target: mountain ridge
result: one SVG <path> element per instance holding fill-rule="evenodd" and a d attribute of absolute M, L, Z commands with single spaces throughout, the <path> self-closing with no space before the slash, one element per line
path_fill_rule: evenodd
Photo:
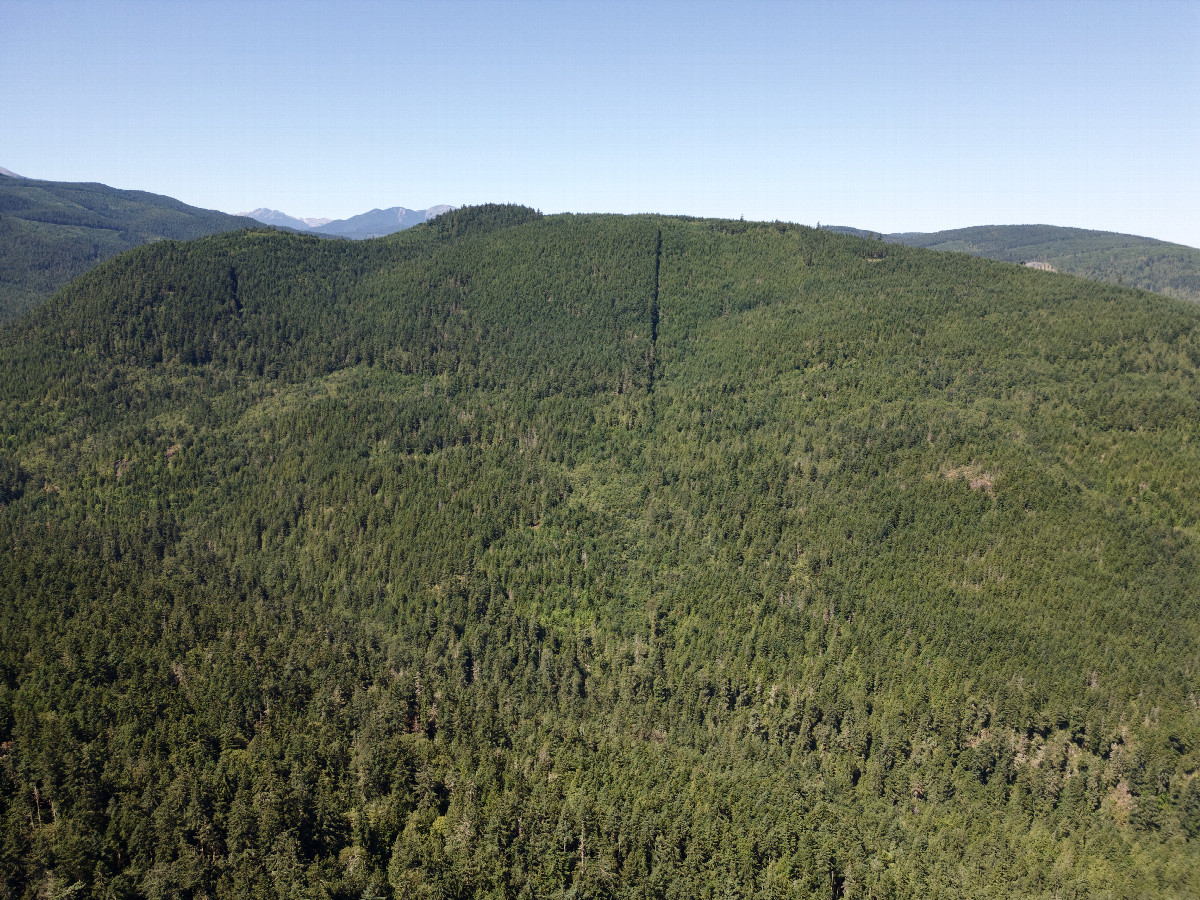
<path fill-rule="evenodd" d="M 382 237 L 411 227 L 434 218 L 454 208 L 445 204 L 422 210 L 414 210 L 402 207 L 376 208 L 364 213 L 341 220 L 318 218 L 300 219 L 275 210 L 260 208 L 243 214 L 265 224 L 278 225 L 321 234 L 359 239 Z"/>
<path fill-rule="evenodd" d="M 253 220 L 191 206 L 173 198 L 142 191 L 117 189 L 98 183 L 58 182 L 7 176 L 0 178 L 0 322 L 20 315 L 96 264 L 143 243 L 163 239 L 186 240 L 228 230 L 263 227 Z"/>
<path fill-rule="evenodd" d="M 334 897 L 614 896 L 915 897 L 1077 896 L 1184 897 L 1200 892 L 1200 727 L 1195 660 L 1200 647 L 1200 407 L 1200 309 L 1166 297 L 1000 263 L 786 225 L 660 216 L 543 216 L 528 207 L 469 208 L 373 242 L 258 230 L 142 246 L 94 268 L 0 338 L 0 712 L 0 877 L 14 894 L 30 883 L 100 897 L 113 891 L 229 897 L 319 892 Z"/>
<path fill-rule="evenodd" d="M 1193 302 L 1200 302 L 1200 249 L 1159 239 L 1121 233 L 1052 225 L 1008 225 L 1004 226 L 976 226 L 930 233 L 910 232 L 883 234 L 846 226 L 824 226 L 830 230 L 862 237 L 881 237 L 885 241 L 947 252 L 960 252 L 1013 263 L 1040 262 L 1050 264 L 1057 270 L 1096 280 L 1139 288 Z"/>
<path fill-rule="evenodd" d="M 294 217 L 280 211 L 263 207 L 240 213 L 238 215 L 254 219 L 264 224 L 280 225 L 302 231 L 331 223 L 336 220 L 326 217 Z"/>

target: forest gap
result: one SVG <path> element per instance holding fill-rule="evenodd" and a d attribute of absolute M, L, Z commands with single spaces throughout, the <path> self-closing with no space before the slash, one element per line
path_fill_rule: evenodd
<path fill-rule="evenodd" d="M 659 296 L 662 238 L 662 232 L 660 227 L 656 232 L 654 280 L 650 308 L 650 338 L 651 342 L 649 364 L 648 394 L 653 392 L 656 361 L 656 347 L 659 319 Z"/>

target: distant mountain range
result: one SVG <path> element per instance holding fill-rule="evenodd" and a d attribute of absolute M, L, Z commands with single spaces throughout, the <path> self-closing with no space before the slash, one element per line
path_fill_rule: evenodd
<path fill-rule="evenodd" d="M 125 250 L 159 239 L 188 240 L 220 232 L 261 227 L 257 221 L 188 205 L 172 198 L 140 191 L 121 190 L 97 183 L 70 183 L 23 178 L 3 169 L 0 175 L 0 321 L 10 319 L 43 300 L 78 275 Z"/>
<path fill-rule="evenodd" d="M 864 237 L 880 237 L 887 242 L 943 251 L 958 252 L 1014 263 L 1040 262 L 1049 264 L 1056 271 L 1160 293 L 1180 299 L 1200 302 L 1200 249 L 1141 236 L 1048 225 L 1012 225 L 1008 226 L 980 226 L 929 233 L 911 232 L 878 235 L 874 232 L 845 226 L 827 226 L 823 229 Z"/>
<path fill-rule="evenodd" d="M 299 231 L 306 231 L 329 223 L 335 220 L 327 218 L 301 218 L 293 217 L 279 211 L 265 208 L 259 208 L 252 211 L 241 213 L 240 215 L 254 219 L 261 223 L 276 226 L 289 228 Z"/>
<path fill-rule="evenodd" d="M 342 220 L 294 217 L 277 210 L 261 208 L 242 214 L 264 224 L 289 228 L 304 232 L 357 239 L 380 237 L 415 226 L 453 209 L 450 205 L 441 205 L 422 210 L 414 210 L 401 207 L 377 209 Z"/>

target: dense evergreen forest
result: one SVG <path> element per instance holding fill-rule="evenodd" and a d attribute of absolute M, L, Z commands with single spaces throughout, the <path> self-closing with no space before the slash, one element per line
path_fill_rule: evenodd
<path fill-rule="evenodd" d="M 1200 415 L 1200 308 L 1137 290 L 795 226 L 643 216 L 543 216 L 521 207 L 466 208 L 384 239 L 353 244 L 258 230 L 140 246 L 94 269 L 0 334 L 0 897 L 184 897 L 1139 898 L 1200 896 Z"/>
<path fill-rule="evenodd" d="M 1145 237 L 1101 231 L 1044 225 L 1010 225 L 1006 226 L 980 226 L 929 233 L 899 233 L 885 236 L 886 240 L 918 247 L 971 254 L 1014 263 L 1037 261 L 1049 263 L 1057 270 L 1083 277 L 1160 293 L 1179 299 L 1200 302 L 1200 249 Z M 855 229 L 841 229 L 863 235 Z"/>
<path fill-rule="evenodd" d="M 0 175 L 0 322 L 12 318 L 43 301 L 74 278 L 101 262 L 133 247 L 162 238 L 186 240 L 221 232 L 255 227 L 251 219 L 193 207 L 172 198 L 139 191 L 118 190 L 102 184 L 47 181 Z"/>

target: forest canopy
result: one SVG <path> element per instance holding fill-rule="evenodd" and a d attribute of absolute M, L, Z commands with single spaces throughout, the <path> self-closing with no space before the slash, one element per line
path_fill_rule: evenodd
<path fill-rule="evenodd" d="M 13 318 L 39 304 L 76 277 L 97 264 L 135 246 L 161 239 L 187 240 L 223 231 L 240 230 L 257 225 L 252 219 L 190 206 L 172 198 L 140 191 L 120 190 L 102 184 L 43 181 L 0 174 L 0 322 Z"/>
<path fill-rule="evenodd" d="M 139 247 L 93 269 L 0 335 L 0 897 L 162 897 L 1183 897 L 1200 895 L 1200 569 L 1198 565 L 1200 308 L 1142 291 L 791 225 L 643 216 L 545 216 L 520 206 L 461 209 L 387 238 L 350 244 L 256 229 Z"/>
<path fill-rule="evenodd" d="M 1006 226 L 980 226 L 930 233 L 903 233 L 888 235 L 886 239 L 913 246 L 971 254 L 1015 263 L 1040 262 L 1052 265 L 1054 269 L 1083 277 L 1160 293 L 1179 299 L 1200 302 L 1200 249 L 1170 242 L 1132 235 L 1084 229 L 1044 225 L 1010 225 Z"/>

